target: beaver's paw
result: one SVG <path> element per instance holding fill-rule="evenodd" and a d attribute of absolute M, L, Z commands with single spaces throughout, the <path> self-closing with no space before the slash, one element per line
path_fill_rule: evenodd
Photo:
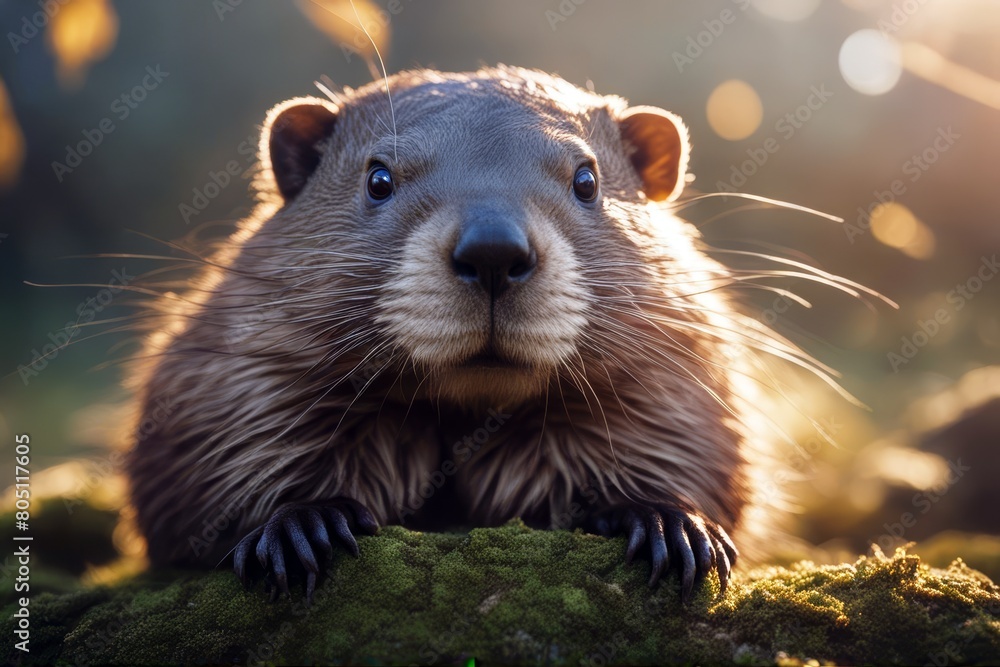
<path fill-rule="evenodd" d="M 682 601 L 686 604 L 689 600 L 695 583 L 700 581 L 713 569 L 717 570 L 720 582 L 720 596 L 725 593 L 731 569 L 739 555 L 735 546 L 723 528 L 695 514 L 671 508 L 657 508 L 638 505 L 613 511 L 594 518 L 592 525 L 595 532 L 607 536 L 623 534 L 627 537 L 626 563 L 630 564 L 637 553 L 644 545 L 648 545 L 652 566 L 649 584 L 654 585 L 672 564 L 680 573 Z"/>
<path fill-rule="evenodd" d="M 234 572 L 248 589 L 259 573 L 251 557 L 254 553 L 269 587 L 272 601 L 281 593 L 289 595 L 289 575 L 305 574 L 306 602 L 311 602 L 321 567 L 317 552 L 324 558 L 323 565 L 333 557 L 332 538 L 353 556 L 358 556 L 358 546 L 353 533 L 359 531 L 373 535 L 379 528 L 373 514 L 361 504 L 349 498 L 339 498 L 321 505 L 290 505 L 277 510 L 266 523 L 245 536 L 234 550 Z"/>

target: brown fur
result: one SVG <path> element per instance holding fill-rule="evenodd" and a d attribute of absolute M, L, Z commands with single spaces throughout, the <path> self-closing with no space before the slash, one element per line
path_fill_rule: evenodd
<path fill-rule="evenodd" d="M 733 532 L 751 496 L 746 473 L 746 423 L 734 384 L 735 364 L 751 347 L 778 343 L 743 322 L 717 289 L 730 275 L 698 249 L 697 232 L 660 202 L 678 196 L 687 158 L 687 133 L 678 121 L 673 161 L 653 159 L 637 174 L 642 150 L 658 150 L 629 125 L 626 101 L 586 92 L 540 72 L 493 67 L 469 74 L 412 71 L 389 78 L 397 127 L 392 131 L 382 82 L 344 93 L 337 103 L 295 99 L 271 112 L 269 125 L 300 104 L 324 105 L 336 117 L 331 129 L 311 120 L 302 131 L 316 134 L 320 161 L 308 179 L 288 179 L 287 203 L 275 191 L 265 131 L 261 184 L 264 202 L 223 247 L 189 293 L 170 302 L 162 328 L 149 338 L 147 360 L 132 377 L 139 401 L 137 423 L 163 399 L 172 407 L 154 431 L 137 440 L 128 460 L 133 502 L 153 563 L 214 563 L 279 507 L 348 495 L 368 506 L 380 522 L 433 527 L 440 506 L 421 499 L 421 488 L 447 459 L 459 464 L 446 485 L 461 524 L 494 525 L 519 516 L 544 525 L 632 502 L 664 504 L 692 511 Z M 517 365 L 499 370 L 462 366 L 486 343 L 491 315 L 487 301 L 454 285 L 447 258 L 468 203 L 482 202 L 523 215 L 539 260 L 536 275 L 515 294 L 497 303 L 495 346 Z M 390 166 L 398 187 L 392 205 L 366 211 L 363 176 L 372 157 Z M 597 208 L 580 207 L 568 186 L 579 162 L 596 163 L 602 195 Z M 484 424 L 490 409 L 512 415 L 467 462 L 453 445 Z"/>

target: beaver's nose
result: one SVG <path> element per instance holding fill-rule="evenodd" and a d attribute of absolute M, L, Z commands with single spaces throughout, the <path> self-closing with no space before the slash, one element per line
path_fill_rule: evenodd
<path fill-rule="evenodd" d="M 521 226 L 509 216 L 488 213 L 469 216 L 462 228 L 452 255 L 452 263 L 455 273 L 464 280 L 477 283 L 494 299 L 514 284 L 526 282 L 530 277 L 537 263 L 537 256 Z"/>

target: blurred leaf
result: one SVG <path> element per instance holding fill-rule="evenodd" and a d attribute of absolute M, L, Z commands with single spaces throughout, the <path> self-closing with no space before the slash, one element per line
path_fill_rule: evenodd
<path fill-rule="evenodd" d="M 299 0 L 298 5 L 309 20 L 343 49 L 354 51 L 367 60 L 375 56 L 375 48 L 384 54 L 388 48 L 390 33 L 388 14 L 377 5 L 369 0 L 354 0 L 353 4 L 348 0 Z M 365 29 L 371 38 L 365 36 Z M 374 49 L 371 42 L 375 43 Z"/>
<path fill-rule="evenodd" d="M 8 188 L 16 183 L 25 155 L 25 144 L 24 137 L 15 117 L 6 88 L 0 78 L 0 189 Z"/>
<path fill-rule="evenodd" d="M 108 0 L 71 0 L 52 16 L 47 37 L 49 46 L 58 62 L 58 77 L 64 86 L 74 88 L 82 84 L 89 66 L 107 55 L 115 44 L 118 31 L 118 18 Z"/>

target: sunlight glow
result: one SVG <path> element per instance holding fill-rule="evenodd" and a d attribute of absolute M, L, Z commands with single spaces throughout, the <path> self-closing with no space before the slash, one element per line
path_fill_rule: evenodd
<path fill-rule="evenodd" d="M 906 419 L 916 430 L 927 431 L 941 427 L 953 421 L 966 411 L 996 398 L 1000 398 L 1000 365 L 982 367 L 968 372 L 954 385 L 943 391 L 915 401 L 907 410 Z"/>
<path fill-rule="evenodd" d="M 57 61 L 57 70 L 60 82 L 65 86 L 75 88 L 82 85 L 87 71 L 91 64 L 104 58 L 111 50 L 116 42 L 118 31 L 118 17 L 108 0 L 71 0 L 53 15 L 47 33 L 47 43 Z"/>
<path fill-rule="evenodd" d="M 0 79 L 0 189 L 5 189 L 13 185 L 18 178 L 25 155 L 25 142 L 23 134 L 14 115 L 12 106 L 2 79 Z"/>
<path fill-rule="evenodd" d="M 871 215 L 871 229 L 876 239 L 887 246 L 895 248 L 915 259 L 928 259 L 933 256 L 936 245 L 936 238 L 932 230 L 922 222 L 904 205 L 894 202 L 886 204 L 881 204 L 875 208 Z"/>
<path fill-rule="evenodd" d="M 960 95 L 1000 111 L 1000 82 L 949 60 L 939 53 L 928 47 L 917 42 L 906 42 L 902 49 L 902 65 L 910 72 L 928 81 Z"/>
<path fill-rule="evenodd" d="M 922 490 L 939 486 L 947 480 L 949 471 L 947 462 L 941 457 L 932 453 L 920 451 L 906 447 L 887 447 L 876 452 L 874 461 L 875 473 L 884 480 Z"/>
<path fill-rule="evenodd" d="M 390 24 L 391 16 L 370 0 L 354 0 L 354 8 L 348 0 L 298 0 L 297 5 L 314 26 L 323 32 L 334 42 L 338 44 L 346 57 L 352 50 L 364 58 L 373 58 L 376 53 L 371 43 L 358 24 L 358 16 L 379 50 L 385 53 L 389 47 L 391 33 Z"/>
<path fill-rule="evenodd" d="M 855 90 L 868 95 L 879 95 L 888 92 L 897 84 L 902 72 L 900 49 L 897 41 L 873 29 L 863 29 L 853 33 L 842 44 L 839 55 L 839 65 L 841 73 L 846 82 Z"/>
<path fill-rule="evenodd" d="M 757 130 L 763 120 L 763 108 L 760 98 L 752 86 L 741 80 L 732 79 L 724 82 L 715 88 L 708 99 L 706 109 L 708 121 L 712 128 L 720 137 L 733 141 L 745 139 Z"/>

